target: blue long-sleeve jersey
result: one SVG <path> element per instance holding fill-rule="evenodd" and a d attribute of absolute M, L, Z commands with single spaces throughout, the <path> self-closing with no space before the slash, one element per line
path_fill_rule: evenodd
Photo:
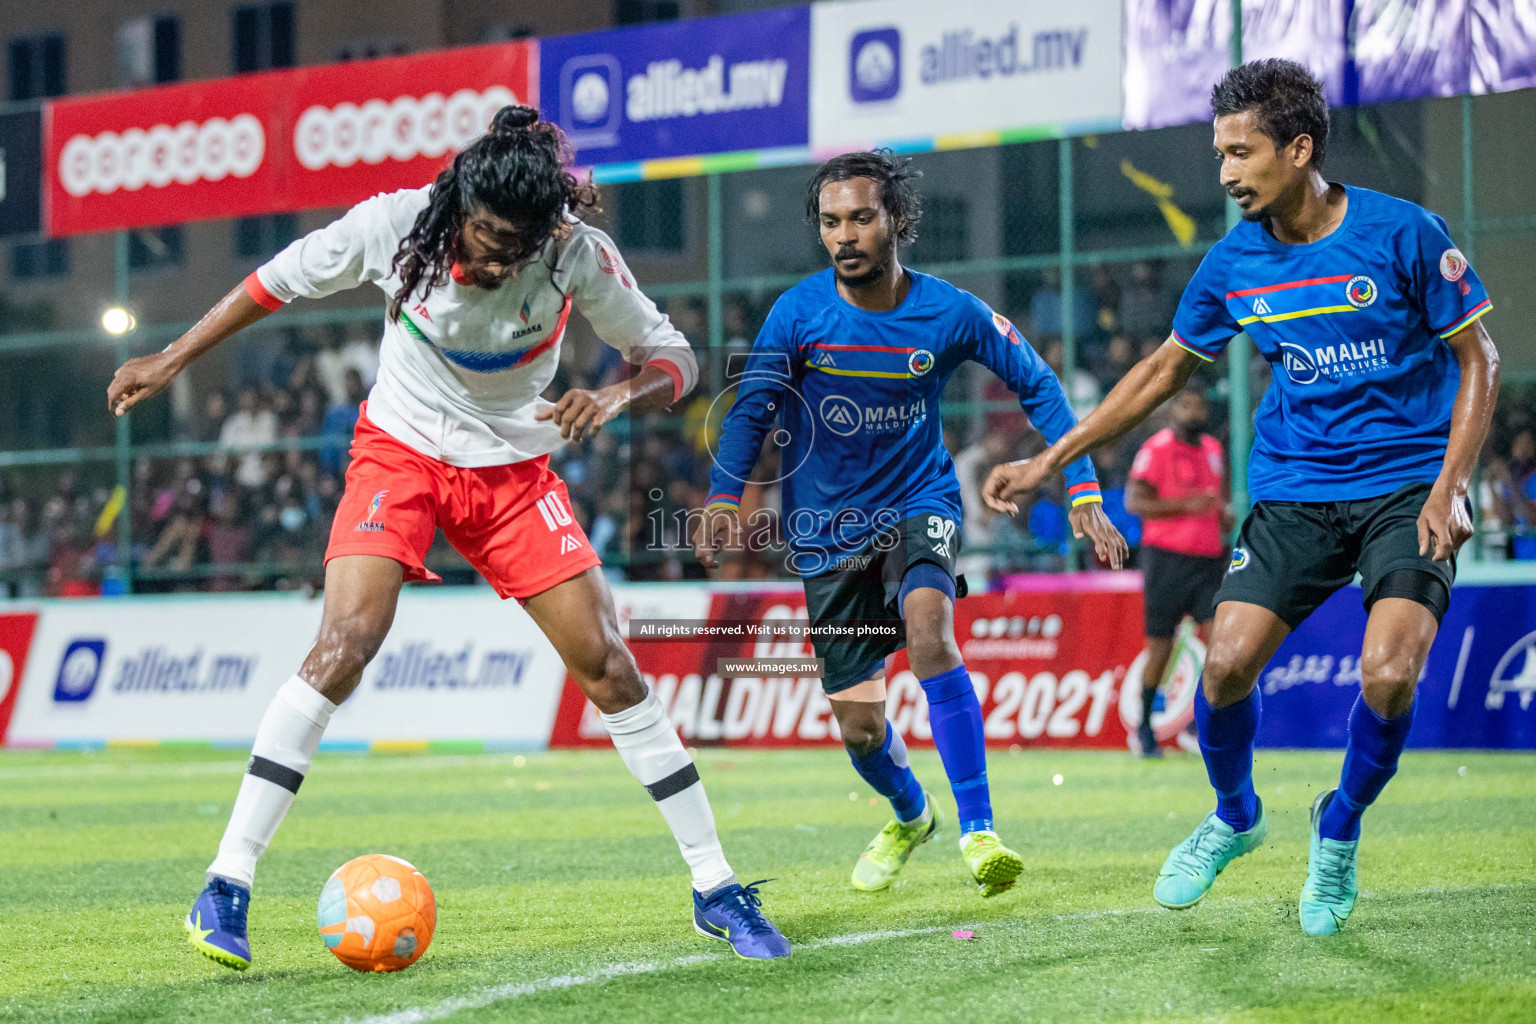
<path fill-rule="evenodd" d="M 857 550 L 877 534 L 914 515 L 937 513 L 957 521 L 961 518 L 960 486 L 943 441 L 939 402 L 948 379 L 963 362 L 974 359 L 994 372 L 1015 392 L 1034 426 L 1053 444 L 1077 422 L 1057 377 L 1010 323 L 976 297 L 940 279 L 912 271 L 910 292 L 898 307 L 885 313 L 861 310 L 839 296 L 830 268 L 785 292 L 774 305 L 752 349 L 721 432 L 710 479 L 709 507 L 739 507 L 740 496 L 776 420 L 780 425 L 771 438 L 779 449 L 784 529 L 801 575 L 817 575 L 836 557 Z M 1067 491 L 1074 505 L 1102 500 L 1092 464 L 1085 456 L 1066 468 Z"/>

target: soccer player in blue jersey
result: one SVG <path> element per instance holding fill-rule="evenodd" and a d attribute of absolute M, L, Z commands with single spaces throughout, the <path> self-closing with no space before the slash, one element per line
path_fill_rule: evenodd
<path fill-rule="evenodd" d="M 785 292 L 775 304 L 753 348 L 720 436 L 706 511 L 693 532 L 696 552 L 707 567 L 717 567 L 720 548 L 739 543 L 737 512 L 742 491 L 776 417 L 784 467 L 782 525 L 791 549 L 790 565 L 803 578 L 809 619 L 816 624 L 904 622 L 905 636 L 812 637 L 842 738 L 858 773 L 892 804 L 896 816 L 872 841 L 853 869 L 853 887 L 872 892 L 890 886 L 914 849 L 941 830 L 942 812 L 911 771 L 903 741 L 886 719 L 885 658 L 904 646 L 927 699 L 932 733 L 958 806 L 962 856 L 984 897 L 1012 886 L 1024 867 L 1020 856 L 1003 846 L 993 828 L 980 704 L 954 638 L 954 601 L 966 588 L 953 572 L 959 547 L 960 487 L 943 439 L 938 405 L 946 383 L 961 363 L 973 359 L 995 372 L 1016 392 L 1035 427 L 1054 441 L 1077 422 L 1055 376 L 1009 321 L 960 288 L 901 266 L 897 247 L 914 239 L 920 210 L 909 162 L 887 151 L 849 153 L 823 164 L 808 186 L 807 208 L 834 265 Z M 1091 537 L 1099 554 L 1118 568 L 1127 552 L 1124 541 L 1104 514 L 1092 463 L 1085 457 L 1064 466 L 1075 534 Z"/>
<path fill-rule="evenodd" d="M 1332 934 L 1342 928 L 1358 897 L 1356 859 L 1362 814 L 1393 776 L 1412 722 L 1416 684 L 1449 599 L 1458 548 L 1472 535 L 1466 489 L 1488 429 L 1498 389 L 1498 355 L 1480 319 L 1491 306 L 1486 292 L 1439 217 L 1407 201 L 1325 180 L 1322 171 L 1330 121 L 1322 87 L 1300 64 L 1270 58 L 1231 70 L 1212 92 L 1220 182 L 1241 209 L 1243 220 L 1212 248 L 1187 286 L 1166 344 L 1133 368 L 1091 415 L 1036 459 L 995 468 L 984 489 L 987 502 L 1001 511 L 1057 468 L 1122 435 L 1179 390 L 1197 366 L 1214 360 L 1233 336 L 1246 329 L 1271 365 L 1273 382 L 1257 411 L 1249 477 L 1253 501 L 1221 589 L 1196 714 L 1201 749 L 1218 806 L 1166 860 L 1153 889 L 1157 902 L 1175 910 L 1196 904 L 1230 861 L 1262 844 L 1268 825 L 1252 781 L 1252 750 L 1261 712 L 1256 678 L 1285 636 L 1359 572 L 1369 617 L 1361 656 L 1362 694 L 1353 707 L 1340 783 L 1312 802 L 1309 871 L 1300 896 L 1300 921 L 1308 935 Z"/>

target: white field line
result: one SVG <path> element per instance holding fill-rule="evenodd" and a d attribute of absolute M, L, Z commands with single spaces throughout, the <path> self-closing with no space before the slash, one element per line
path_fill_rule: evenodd
<path fill-rule="evenodd" d="M 604 982 L 622 977 L 660 972 L 704 962 L 724 960 L 723 954 L 697 954 L 660 962 L 641 961 L 606 965 L 587 972 L 544 977 L 522 982 L 515 982 L 481 988 L 465 995 L 452 997 L 435 1004 L 362 1019 L 343 1018 L 341 1024 L 420 1024 L 443 1019 L 458 1013 L 545 992 Z M 834 936 L 795 946 L 796 953 L 821 948 L 849 946 L 936 933 L 945 930 L 948 925 L 905 930 L 885 930 Z"/>
<path fill-rule="evenodd" d="M 344 1018 L 337 1024 L 422 1024 L 443 1019 L 458 1013 L 546 992 L 605 982 L 622 977 L 660 972 L 725 958 L 720 954 L 696 954 L 662 962 L 641 961 L 606 965 L 587 972 L 552 976 L 482 988 L 461 996 L 450 997 L 434 1005 L 414 1008 L 360 1019 Z M 796 954 L 818 949 L 861 945 L 868 943 L 933 934 L 958 928 L 981 929 L 1029 924 L 1028 919 L 1003 919 L 968 925 L 950 925 L 901 930 L 883 930 L 832 936 L 794 946 Z M 1147 907 L 1049 915 L 1052 920 L 1065 921 L 1158 912 L 1160 908 Z"/>

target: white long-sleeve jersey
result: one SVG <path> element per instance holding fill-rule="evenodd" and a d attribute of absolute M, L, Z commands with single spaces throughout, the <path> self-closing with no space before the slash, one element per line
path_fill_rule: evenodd
<path fill-rule="evenodd" d="M 552 452 L 565 443 L 553 421 L 535 421 L 535 413 L 552 404 L 539 396 L 556 373 L 561 342 L 572 304 L 589 320 L 599 337 L 635 365 L 656 364 L 674 379 L 674 401 L 696 386 L 698 365 L 686 339 L 639 289 L 608 235 L 573 218 L 567 236 L 549 241 L 534 262 L 495 289 L 485 289 L 453 280 L 405 302 L 399 320 L 385 320 L 378 378 L 368 397 L 367 418 L 390 435 L 423 454 L 458 467 L 476 467 L 514 463 Z M 335 222 L 295 241 L 246 279 L 246 290 L 270 310 L 301 296 L 322 297 L 372 281 L 392 297 L 401 283 L 391 266 L 399 245 L 428 201 L 429 187 L 378 195 L 359 204 Z"/>

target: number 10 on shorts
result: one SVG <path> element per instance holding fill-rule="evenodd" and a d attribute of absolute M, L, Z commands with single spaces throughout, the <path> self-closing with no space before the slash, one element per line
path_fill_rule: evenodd
<path fill-rule="evenodd" d="M 552 532 L 569 525 L 573 522 L 572 514 L 561 498 L 560 494 L 555 491 L 551 491 L 538 499 L 536 504 L 547 527 Z"/>

